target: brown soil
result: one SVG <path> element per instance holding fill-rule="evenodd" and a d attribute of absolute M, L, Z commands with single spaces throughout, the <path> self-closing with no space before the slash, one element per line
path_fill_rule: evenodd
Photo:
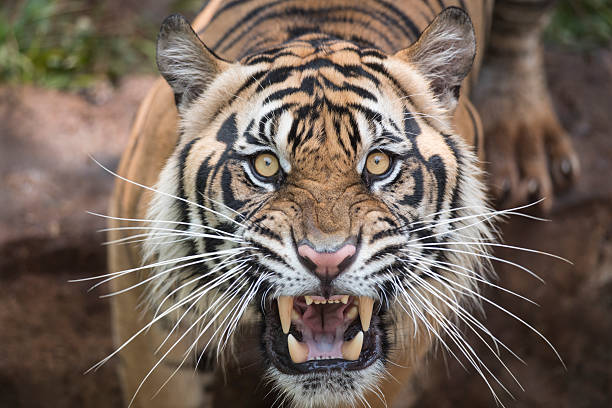
<path fill-rule="evenodd" d="M 115 90 L 102 87 L 86 97 L 27 87 L 0 89 L 0 170 L 2 185 L 0 196 L 0 346 L 0 407 L 106 407 L 119 405 L 120 395 L 113 362 L 96 373 L 83 376 L 84 371 L 112 350 L 108 302 L 97 298 L 101 291 L 87 292 L 89 285 L 72 283 L 67 280 L 101 274 L 105 268 L 105 254 L 102 246 L 103 234 L 97 233 L 105 224 L 103 219 L 86 214 L 86 210 L 105 214 L 113 178 L 91 160 L 90 155 L 108 167 L 114 168 L 127 140 L 129 127 L 138 105 L 153 81 L 152 77 L 132 77 Z"/>
<path fill-rule="evenodd" d="M 85 210 L 105 212 L 113 178 L 89 159 L 89 154 L 113 169 L 126 142 L 130 121 L 152 78 L 144 77 L 127 79 L 118 90 L 101 90 L 94 98 L 30 88 L 0 89 L 0 172 L 2 179 L 0 205 L 0 407 L 104 407 L 121 405 L 114 360 L 97 372 L 83 375 L 84 371 L 112 350 L 108 302 L 97 298 L 103 291 L 86 292 L 88 285 L 66 281 L 105 272 L 103 236 L 94 232 L 105 224 L 101 219 L 85 214 Z M 560 198 L 548 223 L 512 219 L 502 228 L 505 243 L 551 252 L 574 261 L 573 266 L 551 258 L 514 251 L 496 251 L 498 255 L 536 271 L 546 281 L 545 285 L 509 265 L 496 265 L 501 285 L 536 301 L 540 308 L 492 289 L 485 289 L 487 297 L 522 317 L 549 339 L 562 356 L 566 370 L 548 345 L 532 331 L 490 305 L 485 307 L 487 327 L 528 363 L 524 366 L 505 351 L 501 356 L 526 390 L 522 391 L 475 335 L 469 338 L 491 370 L 510 389 L 516 400 L 510 399 L 498 385 L 493 387 L 508 407 L 607 407 L 612 399 L 612 237 L 612 139 L 612 51 L 600 51 L 588 56 L 549 51 L 547 58 L 551 87 L 564 125 L 571 132 L 582 161 L 583 175 L 578 186 Z M 495 407 L 490 391 L 472 368 L 466 372 L 450 357 L 437 353 L 415 386 L 420 392 L 418 407 Z"/>

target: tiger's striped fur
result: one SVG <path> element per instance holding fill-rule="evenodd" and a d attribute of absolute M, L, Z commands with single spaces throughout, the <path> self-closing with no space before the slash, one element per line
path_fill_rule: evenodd
<path fill-rule="evenodd" d="M 211 406 L 211 395 L 202 391 L 201 381 L 213 381 L 215 369 L 196 378 L 184 367 L 199 362 L 198 352 L 220 353 L 226 344 L 233 346 L 239 359 L 245 341 L 234 336 L 235 329 L 252 330 L 262 324 L 263 348 L 261 359 L 274 392 L 297 407 L 348 406 L 367 400 L 372 407 L 381 403 L 376 394 L 395 404 L 423 356 L 437 340 L 455 347 L 484 372 L 454 326 L 457 320 L 488 334 L 468 313 L 469 305 L 479 304 L 478 282 L 486 280 L 487 243 L 492 239 L 491 219 L 477 157 L 483 155 L 480 118 L 466 96 L 476 84 L 483 54 L 474 44 L 485 44 L 494 4 L 487 1 L 295 0 L 211 1 L 193 24 L 205 47 L 180 17 L 169 17 L 158 37 L 158 66 L 169 85 L 160 80 L 142 105 L 118 173 L 132 183 L 118 182 L 111 209 L 114 227 L 126 226 L 126 219 L 147 219 L 145 243 L 133 242 L 125 230 L 111 231 L 111 239 L 129 243 L 109 249 L 111 271 L 136 269 L 143 262 L 154 266 L 145 274 L 123 273 L 111 280 L 114 290 L 128 292 L 113 299 L 113 322 L 118 346 L 149 320 L 157 322 L 121 349 L 121 376 L 126 398 L 137 406 Z M 375 356 L 363 367 L 323 372 L 286 373 L 278 360 L 274 318 L 277 297 L 338 293 L 375 298 L 379 309 L 366 336 Z M 359 250 L 351 266 L 326 287 L 303 266 L 295 244 L 303 241 L 324 252 L 350 240 Z M 277 156 L 283 173 L 272 182 L 254 174 L 251 158 L 265 150 Z M 393 166 L 385 178 L 370 178 L 364 171 L 365 159 L 372 150 L 392 153 Z M 145 306 L 143 324 L 135 309 L 143 299 Z M 473 23 L 458 9 L 443 10 L 451 5 L 467 11 Z M 399 384 L 381 381 L 388 375 L 399 379 Z M 152 353 L 161 343 L 159 360 Z"/>

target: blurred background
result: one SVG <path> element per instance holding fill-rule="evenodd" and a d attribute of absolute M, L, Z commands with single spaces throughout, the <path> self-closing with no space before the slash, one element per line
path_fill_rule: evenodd
<path fill-rule="evenodd" d="M 82 375 L 85 370 L 112 351 L 108 301 L 98 298 L 105 290 L 87 291 L 89 285 L 71 283 L 67 280 L 105 273 L 104 233 L 104 221 L 84 211 L 106 212 L 113 179 L 90 160 L 90 155 L 112 169 L 116 167 L 137 108 L 155 78 L 154 41 L 163 17 L 177 11 L 192 19 L 204 1 L 184 0 L 1 0 L 0 15 L 0 407 L 99 407 L 120 406 L 120 392 L 113 359 L 96 373 Z M 493 307 L 485 307 L 486 325 L 524 360 L 525 364 L 502 352 L 502 357 L 525 388 L 523 392 L 476 338 L 471 339 L 491 369 L 512 392 L 514 400 L 496 388 L 507 407 L 612 407 L 612 105 L 612 2 L 608 0 L 561 0 L 545 37 L 548 78 L 557 110 L 566 129 L 570 132 L 582 161 L 583 175 L 577 187 L 558 198 L 549 223 L 511 219 L 501 227 L 505 243 L 555 253 L 573 261 L 574 266 L 536 255 L 502 250 L 496 254 L 534 270 L 547 282 L 543 285 L 518 269 L 498 264 L 499 284 L 536 301 L 539 307 L 487 288 L 485 294 L 541 331 L 559 351 L 566 365 L 565 369 L 545 342 L 523 325 Z M 495 407 L 487 387 L 474 371 L 465 371 L 456 362 L 437 353 L 415 386 L 419 407 Z"/>

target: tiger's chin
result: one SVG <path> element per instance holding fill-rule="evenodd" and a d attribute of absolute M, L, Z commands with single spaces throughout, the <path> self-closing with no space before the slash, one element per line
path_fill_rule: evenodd
<path fill-rule="evenodd" d="M 296 408 L 337 407 L 345 407 L 356 406 L 359 401 L 363 401 L 366 394 L 370 392 L 376 392 L 377 385 L 385 373 L 384 363 L 379 359 L 369 366 L 360 370 L 354 371 L 330 370 L 326 372 L 314 372 L 307 374 L 292 375 L 284 374 L 275 367 L 270 367 L 267 373 L 268 379 L 273 383 L 273 387 L 285 396 L 285 400 L 290 401 L 291 405 Z"/>
<path fill-rule="evenodd" d="M 266 359 L 270 365 L 268 376 L 274 387 L 292 401 L 294 407 L 313 407 L 322 406 L 333 407 L 351 405 L 362 398 L 364 394 L 375 389 L 385 370 L 384 365 L 387 346 L 386 336 L 381 317 L 381 309 L 371 298 L 345 295 L 335 295 L 328 298 L 317 296 L 280 296 L 263 315 L 264 326 L 262 342 Z"/>

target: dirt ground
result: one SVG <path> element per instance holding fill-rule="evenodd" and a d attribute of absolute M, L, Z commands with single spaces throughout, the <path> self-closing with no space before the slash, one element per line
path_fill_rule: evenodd
<path fill-rule="evenodd" d="M 71 283 L 67 280 L 104 273 L 105 266 L 103 235 L 95 231 L 103 227 L 104 220 L 84 213 L 88 210 L 104 213 L 113 179 L 91 160 L 90 155 L 111 168 L 116 165 L 138 103 L 153 80 L 149 77 L 130 77 L 116 90 L 103 87 L 91 95 L 75 95 L 31 88 L 0 88 L 0 172 L 2 179 L 0 201 L 0 407 L 112 407 L 121 405 L 114 359 L 97 372 L 84 375 L 83 371 L 112 351 L 108 302 L 97 298 L 104 290 L 87 291 L 88 285 Z M 526 390 L 522 391 L 475 335 L 470 340 L 493 372 L 515 397 L 511 400 L 498 385 L 493 387 L 508 407 L 608 407 L 612 398 L 612 236 L 612 52 L 604 50 L 587 55 L 548 51 L 547 64 L 556 106 L 564 124 L 571 133 L 582 161 L 583 175 L 577 188 L 559 198 L 549 223 L 511 219 L 502 227 L 505 243 L 554 253 L 573 261 L 573 265 L 539 255 L 500 250 L 496 254 L 534 270 L 547 282 L 542 284 L 516 268 L 497 264 L 499 284 L 539 303 L 539 307 L 489 288 L 485 295 L 522 318 L 549 339 L 562 356 L 566 369 L 538 335 L 492 306 L 485 305 L 487 327 L 525 361 L 525 365 L 504 352 L 502 358 Z M 489 389 L 473 370 L 464 371 L 456 362 L 436 352 L 415 385 L 418 407 L 495 407 Z"/>

